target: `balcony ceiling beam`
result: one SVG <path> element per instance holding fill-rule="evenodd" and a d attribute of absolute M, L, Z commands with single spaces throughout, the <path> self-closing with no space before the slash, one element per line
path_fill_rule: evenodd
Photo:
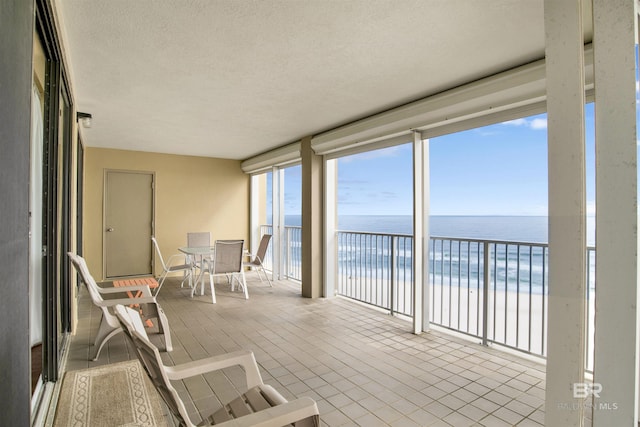
<path fill-rule="evenodd" d="M 434 137 L 513 119 L 546 111 L 546 63 L 543 59 L 473 82 L 416 101 L 366 118 L 314 136 L 312 140 L 312 147 L 317 154 L 329 154 L 375 142 L 385 138 L 402 135 L 408 135 L 414 130 L 422 131 L 424 137 Z M 585 82 L 584 88 L 587 93 L 593 89 L 593 47 L 589 44 L 584 47 L 585 64 L 584 68 Z"/>

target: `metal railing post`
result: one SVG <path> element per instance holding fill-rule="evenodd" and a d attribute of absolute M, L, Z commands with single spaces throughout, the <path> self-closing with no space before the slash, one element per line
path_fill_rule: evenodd
<path fill-rule="evenodd" d="M 286 244 L 286 260 L 285 264 L 286 268 L 285 275 L 288 279 L 290 277 L 291 263 L 291 240 L 290 236 L 291 232 L 291 228 L 285 226 Z"/>
<path fill-rule="evenodd" d="M 391 243 L 391 255 L 392 259 L 391 270 L 391 282 L 390 287 L 391 285 L 390 294 L 390 314 L 393 315 L 394 311 L 396 292 L 396 283 L 397 261 L 396 253 L 397 251 L 397 236 L 392 236 Z"/>
<path fill-rule="evenodd" d="M 482 345 L 488 346 L 488 311 L 489 289 L 489 280 L 490 276 L 489 261 L 489 242 L 485 241 L 483 244 L 484 248 L 483 259 L 483 312 L 482 341 Z"/>

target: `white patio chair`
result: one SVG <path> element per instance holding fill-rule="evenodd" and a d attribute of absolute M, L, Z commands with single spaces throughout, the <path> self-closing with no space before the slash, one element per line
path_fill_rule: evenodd
<path fill-rule="evenodd" d="M 244 262 L 244 266 L 251 268 L 256 270 L 262 283 L 263 280 L 259 270 L 261 270 L 268 282 L 271 287 L 273 286 L 272 283 L 267 274 L 263 264 L 270 240 L 272 236 L 269 234 L 264 234 L 261 239 L 259 245 L 258 250 L 255 255 L 252 255 L 251 260 Z"/>
<path fill-rule="evenodd" d="M 211 246 L 211 232 L 188 232 L 187 235 L 187 247 L 206 247 Z M 197 257 L 195 256 L 190 256 L 195 267 L 201 268 L 202 262 L 202 256 Z"/>
<path fill-rule="evenodd" d="M 197 425 L 215 425 L 229 427 L 247 426 L 278 427 L 292 424 L 297 427 L 319 427 L 319 412 L 316 403 L 309 397 L 300 398 L 289 402 L 272 387 L 263 383 L 254 355 L 249 351 L 240 351 L 202 359 L 173 366 L 165 366 L 157 348 L 149 341 L 139 316 L 135 310 L 119 305 L 116 309 L 116 314 L 125 333 L 133 342 L 139 359 L 157 390 L 178 422 L 180 426 L 195 427 L 195 422 L 191 419 L 181 398 L 171 381 L 178 381 L 235 366 L 240 366 L 244 369 L 247 391 L 206 418 Z"/>
<path fill-rule="evenodd" d="M 164 312 L 152 294 L 148 285 L 140 286 L 112 287 L 109 288 L 99 287 L 90 273 L 84 259 L 80 256 L 69 252 L 68 255 L 73 265 L 79 274 L 89 293 L 94 304 L 100 308 L 102 312 L 101 322 L 99 328 L 94 344 L 94 353 L 92 360 L 97 360 L 102 349 L 109 339 L 121 332 L 121 328 L 117 319 L 108 308 L 120 304 L 146 304 L 144 310 L 145 318 L 157 318 L 159 333 L 164 335 L 165 345 L 166 351 L 172 351 L 172 345 L 168 320 Z M 132 291 L 142 291 L 142 296 L 138 298 L 133 298 L 103 299 L 102 294 L 111 294 L 131 292 Z"/>
<path fill-rule="evenodd" d="M 192 263 L 188 262 L 184 254 L 175 254 L 170 256 L 166 263 L 165 262 L 160 250 L 159 245 L 155 237 L 152 236 L 151 239 L 161 263 L 163 270 L 159 277 L 159 285 L 155 293 L 157 296 L 165 280 L 169 273 L 183 271 L 185 275 L 181 283 L 181 287 L 188 278 L 190 286 L 194 267 Z M 177 263 L 180 258 L 185 259 L 185 262 L 181 263 Z"/>
<path fill-rule="evenodd" d="M 209 273 L 210 286 L 212 295 L 212 303 L 216 303 L 214 284 L 214 276 L 225 276 L 231 281 L 231 290 L 234 291 L 235 287 L 235 281 L 238 281 L 244 292 L 245 299 L 248 299 L 248 294 L 243 264 L 243 256 L 244 240 L 217 240 L 215 243 L 215 251 L 213 261 L 205 261 L 200 274 Z M 202 282 L 201 291 L 202 296 L 204 293 L 204 282 Z M 191 295 L 193 297 L 195 290 L 195 286 Z"/>

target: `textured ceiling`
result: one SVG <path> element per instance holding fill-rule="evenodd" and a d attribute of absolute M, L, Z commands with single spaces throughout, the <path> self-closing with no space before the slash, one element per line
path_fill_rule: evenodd
<path fill-rule="evenodd" d="M 462 0 L 56 0 L 56 7 L 64 33 L 77 110 L 93 114 L 93 126 L 82 131 L 86 146 L 241 159 L 372 114 L 540 58 L 544 56 L 543 0 L 493 0 L 489 2 Z"/>

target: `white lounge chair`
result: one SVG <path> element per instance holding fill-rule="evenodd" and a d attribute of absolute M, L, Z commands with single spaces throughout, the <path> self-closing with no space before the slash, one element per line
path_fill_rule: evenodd
<path fill-rule="evenodd" d="M 272 387 L 263 383 L 254 355 L 249 351 L 240 351 L 211 357 L 173 366 L 165 366 L 156 347 L 149 341 L 138 313 L 128 307 L 118 306 L 115 311 L 125 333 L 130 337 L 136 349 L 138 357 L 157 390 L 178 422 L 180 426 L 195 427 L 195 423 L 190 417 L 181 398 L 171 382 L 185 379 L 234 366 L 240 366 L 244 369 L 247 391 L 206 418 L 197 425 L 217 425 L 223 427 L 253 426 L 268 427 L 279 427 L 292 424 L 297 427 L 319 427 L 319 412 L 316 403 L 309 397 L 300 398 L 289 402 Z"/>
<path fill-rule="evenodd" d="M 164 312 L 152 294 L 148 285 L 140 286 L 112 287 L 107 288 L 98 286 L 88 269 L 86 262 L 82 257 L 73 253 L 69 252 L 68 255 L 72 263 L 79 274 L 89 293 L 94 304 L 100 308 L 102 312 L 102 316 L 101 321 L 94 345 L 95 350 L 93 355 L 92 360 L 97 360 L 103 347 L 110 338 L 118 334 L 122 330 L 116 317 L 109 309 L 118 304 L 147 304 L 144 310 L 145 318 L 157 318 L 159 333 L 164 335 L 165 345 L 166 351 L 172 351 L 172 345 L 168 321 Z M 128 297 L 115 299 L 103 299 L 102 294 L 114 294 L 118 293 L 125 294 L 133 291 L 138 291 L 142 292 L 142 296 L 134 299 Z"/>

